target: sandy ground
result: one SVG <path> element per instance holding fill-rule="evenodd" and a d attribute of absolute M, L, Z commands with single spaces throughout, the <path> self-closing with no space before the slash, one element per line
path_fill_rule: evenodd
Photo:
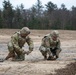
<path fill-rule="evenodd" d="M 47 61 L 43 60 L 43 56 L 41 54 L 39 50 L 39 45 L 40 47 L 42 37 L 47 34 L 51 32 L 50 30 L 31 30 L 30 38 L 31 37 L 33 39 L 34 43 L 34 47 L 35 45 L 33 52 L 28 55 L 25 55 L 25 61 L 15 61 L 7 60 L 9 61 L 0 62 L 0 75 L 76 75 L 76 31 L 72 31 L 70 30 L 71 31 L 65 30 L 59 30 L 61 43 L 62 53 L 61 51 L 60 56 L 57 60 L 53 61 Z M 10 39 L 11 35 L 13 35 L 14 31 L 15 32 L 19 30 L 11 29 L 0 29 L 0 58 L 5 58 L 7 55 L 8 54 L 7 43 Z M 28 46 L 26 43 L 24 49 L 27 50 L 28 50 Z"/>

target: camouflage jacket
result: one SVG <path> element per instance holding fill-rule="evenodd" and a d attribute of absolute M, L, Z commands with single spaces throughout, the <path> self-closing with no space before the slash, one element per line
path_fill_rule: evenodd
<path fill-rule="evenodd" d="M 20 35 L 20 32 L 16 32 L 11 38 L 11 42 L 14 47 L 19 50 L 23 47 L 26 42 L 27 42 L 28 46 L 29 46 L 29 50 L 33 50 L 33 46 L 34 47 L 32 39 L 28 36 L 27 36 L 24 38 L 23 39 Z"/>
<path fill-rule="evenodd" d="M 49 34 L 45 36 L 44 36 L 42 40 L 41 46 L 43 46 L 47 48 L 52 48 L 52 49 L 56 48 L 60 49 L 60 39 L 59 41 L 58 37 L 56 41 L 53 40 L 50 34 Z"/>

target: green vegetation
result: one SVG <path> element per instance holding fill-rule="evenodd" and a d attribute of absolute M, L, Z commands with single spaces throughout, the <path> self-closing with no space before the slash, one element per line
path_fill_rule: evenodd
<path fill-rule="evenodd" d="M 75 28 L 76 22 L 76 7 L 72 6 L 71 9 L 72 10 L 68 10 L 65 5 L 66 4 L 62 4 L 60 8 L 58 8 L 56 4 L 55 4 L 50 1 L 46 4 L 45 5 L 45 9 L 43 6 L 40 0 L 37 0 L 37 3 L 30 8 L 28 9 L 24 9 L 24 5 L 22 4 L 19 6 L 18 6 L 14 9 L 12 5 L 9 0 L 8 1 L 4 0 L 3 2 L 3 6 L 2 10 L 0 7 L 0 28 L 21 28 L 25 26 L 26 26 L 32 29 L 63 29 L 76 30 L 76 26 Z"/>

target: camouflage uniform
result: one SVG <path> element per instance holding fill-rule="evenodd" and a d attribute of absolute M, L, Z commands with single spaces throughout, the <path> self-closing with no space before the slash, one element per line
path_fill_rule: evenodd
<path fill-rule="evenodd" d="M 7 57 L 5 58 L 6 60 L 11 57 L 14 58 L 18 58 L 22 60 L 26 59 L 25 58 L 25 55 L 24 57 L 25 53 L 29 54 L 32 50 L 33 52 L 33 43 L 32 39 L 28 36 L 29 33 L 30 35 L 30 31 L 27 27 L 23 27 L 20 31 L 15 33 L 11 38 L 11 40 L 8 44 L 7 46 L 8 46 L 9 53 Z M 29 51 L 27 52 L 25 52 L 22 48 L 26 42 L 27 42 L 27 43 L 29 46 Z M 21 34 L 26 34 L 28 35 L 25 37 L 21 37 Z"/>
<path fill-rule="evenodd" d="M 44 59 L 54 59 L 55 58 L 56 60 L 59 56 L 59 54 L 61 50 L 60 45 L 60 41 L 58 37 L 59 35 L 58 31 L 52 31 L 51 34 L 49 34 L 43 37 L 41 45 L 39 49 L 44 57 Z M 53 37 L 56 37 L 56 40 L 53 40 Z M 49 55 L 48 58 L 47 57 L 47 53 Z"/>

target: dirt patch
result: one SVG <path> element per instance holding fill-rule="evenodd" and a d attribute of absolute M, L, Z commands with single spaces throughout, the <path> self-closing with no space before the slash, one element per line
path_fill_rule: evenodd
<path fill-rule="evenodd" d="M 69 64 L 66 66 L 66 68 L 55 70 L 56 74 L 46 74 L 49 75 L 76 75 L 76 62 Z"/>

